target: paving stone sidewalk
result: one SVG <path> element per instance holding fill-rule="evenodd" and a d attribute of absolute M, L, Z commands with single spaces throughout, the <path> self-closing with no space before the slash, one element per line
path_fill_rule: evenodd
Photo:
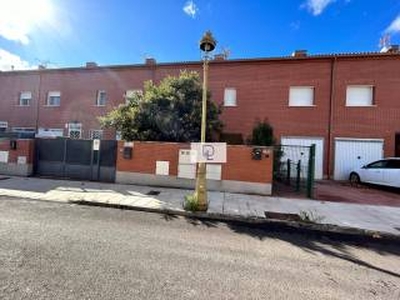
<path fill-rule="evenodd" d="M 324 201 L 261 196 L 218 192 L 209 192 L 209 208 L 208 212 L 228 215 L 248 217 L 265 217 L 265 211 L 285 213 L 296 213 L 305 212 L 319 218 L 318 223 L 346 226 L 390 233 L 400 235 L 400 207 L 366 205 Z M 184 196 L 194 191 L 190 190 L 165 188 L 156 187 L 73 181 L 36 178 L 11 177 L 7 179 L 0 180 L 0 197 L 12 197 L 61 202 L 78 201 L 84 201 L 122 205 L 143 208 L 178 211 L 183 211 L 182 206 Z"/>

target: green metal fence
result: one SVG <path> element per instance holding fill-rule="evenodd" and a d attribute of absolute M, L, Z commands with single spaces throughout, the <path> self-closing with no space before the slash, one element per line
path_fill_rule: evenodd
<path fill-rule="evenodd" d="M 309 198 L 313 198 L 314 190 L 315 158 L 315 144 L 310 146 L 279 145 L 274 147 L 274 183 L 275 191 L 283 193 L 286 192 L 304 194 Z"/>

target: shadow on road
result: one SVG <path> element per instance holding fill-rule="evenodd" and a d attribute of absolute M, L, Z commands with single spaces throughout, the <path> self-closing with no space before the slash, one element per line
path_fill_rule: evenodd
<path fill-rule="evenodd" d="M 229 228 L 236 233 L 248 235 L 261 240 L 270 239 L 277 239 L 287 242 L 304 250 L 310 253 L 314 253 L 318 252 L 324 255 L 330 256 L 348 261 L 353 263 L 359 265 L 400 278 L 400 273 L 394 272 L 375 266 L 356 257 L 349 252 L 349 247 L 361 248 L 376 252 L 381 255 L 392 254 L 400 257 L 400 247 L 397 245 L 383 245 L 376 242 L 371 242 L 353 241 L 349 239 L 342 241 L 315 234 L 309 234 L 291 233 L 276 231 L 270 231 L 267 229 L 250 228 L 243 226 L 232 224 L 227 224 L 228 228 Z"/>
<path fill-rule="evenodd" d="M 340 259 L 399 278 L 400 278 L 400 273 L 387 270 L 371 264 L 356 257 L 349 251 L 350 247 L 355 247 L 361 249 L 365 249 L 376 252 L 381 255 L 385 255 L 389 254 L 399 256 L 400 258 L 400 249 L 399 245 L 383 244 L 377 242 L 365 241 L 347 237 L 342 240 L 339 236 L 333 237 L 328 237 L 321 233 L 309 233 L 299 232 L 297 229 L 279 228 L 279 226 L 270 226 L 261 228 L 257 225 L 253 226 L 247 226 L 240 224 L 227 222 L 227 223 L 216 221 L 206 220 L 202 220 L 191 218 L 184 218 L 190 225 L 197 226 L 204 226 L 208 228 L 213 228 L 224 225 L 237 234 L 246 235 L 261 240 L 266 240 L 271 239 L 284 241 L 302 249 L 307 252 L 314 255 L 318 253 Z M 173 221 L 179 218 L 183 218 L 175 215 L 163 215 L 163 219 L 167 221 Z"/>

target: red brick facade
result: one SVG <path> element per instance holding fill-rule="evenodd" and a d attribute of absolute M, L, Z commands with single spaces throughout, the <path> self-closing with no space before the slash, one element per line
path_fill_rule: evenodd
<path fill-rule="evenodd" d="M 282 136 L 317 137 L 324 139 L 324 175 L 333 174 L 334 142 L 335 137 L 368 138 L 384 138 L 384 155 L 393 157 L 395 146 L 395 135 L 400 129 L 400 53 L 374 53 L 362 55 L 335 55 L 262 59 L 214 61 L 210 63 L 209 82 L 213 100 L 222 105 L 225 87 L 234 87 L 237 92 L 237 107 L 224 107 L 221 117 L 225 124 L 225 132 L 243 134 L 244 138 L 249 136 L 256 120 L 268 119 L 274 128 L 278 142 Z M 9 127 L 24 127 L 65 128 L 66 123 L 77 121 L 83 124 L 83 137 L 87 138 L 90 129 L 99 129 L 97 118 L 124 101 L 125 90 L 142 89 L 144 80 L 160 81 L 164 76 L 177 74 L 183 69 L 201 71 L 201 62 L 192 63 L 148 64 L 132 66 L 77 68 L 55 70 L 17 71 L 0 73 L 0 121 L 7 121 Z M 374 85 L 374 105 L 367 107 L 349 107 L 345 105 L 347 85 Z M 306 107 L 290 107 L 288 103 L 290 86 L 314 86 L 314 105 Z M 45 105 L 48 91 L 61 91 L 61 105 L 57 107 L 49 107 Z M 32 91 L 31 105 L 27 107 L 18 106 L 19 94 L 23 91 Z M 100 107 L 95 105 L 97 90 L 105 90 L 107 94 L 106 106 Z M 112 132 L 107 132 L 106 138 L 114 137 Z"/>

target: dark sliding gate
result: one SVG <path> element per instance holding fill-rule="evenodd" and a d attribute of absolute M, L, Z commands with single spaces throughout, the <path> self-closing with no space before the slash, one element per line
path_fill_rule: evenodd
<path fill-rule="evenodd" d="M 94 145 L 94 140 L 49 139 L 35 139 L 35 175 L 40 176 L 59 177 L 67 179 L 90 180 L 96 181 L 115 182 L 117 147 L 117 141 L 111 140 L 101 140 L 99 148 Z"/>

